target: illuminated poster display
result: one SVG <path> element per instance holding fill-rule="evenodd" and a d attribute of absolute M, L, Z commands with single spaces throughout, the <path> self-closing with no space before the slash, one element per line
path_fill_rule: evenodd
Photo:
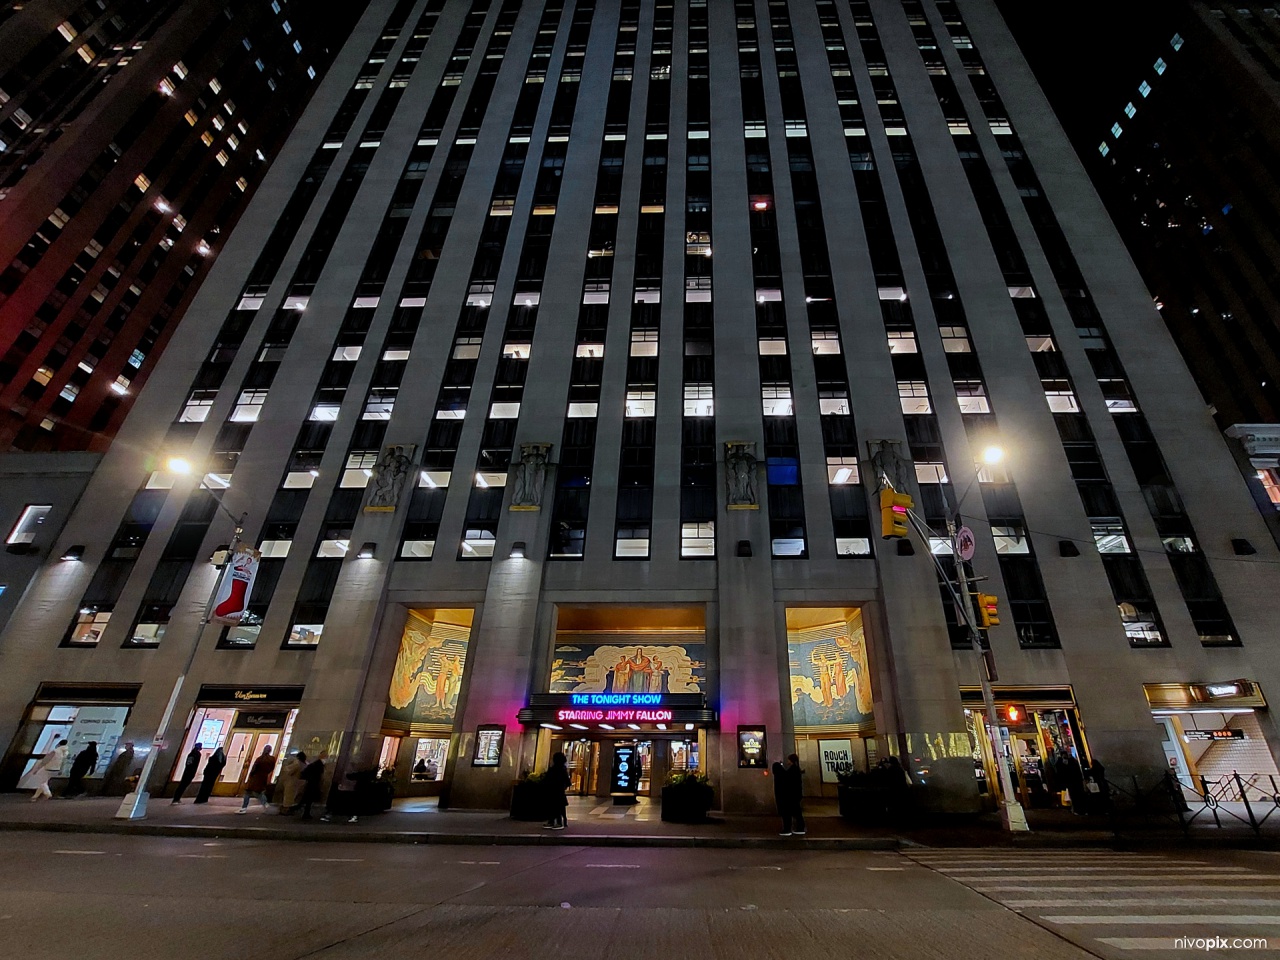
<path fill-rule="evenodd" d="M 499 725 L 480 726 L 477 731 L 475 746 L 472 762 L 472 766 L 491 767 L 496 767 L 500 765 L 505 731 L 505 726 Z"/>
<path fill-rule="evenodd" d="M 764 727 L 747 727 L 739 726 L 738 731 L 738 767 L 743 768 L 767 768 L 766 732 Z"/>
<path fill-rule="evenodd" d="M 853 765 L 852 744 L 848 738 L 837 740 L 818 740 L 821 775 L 821 782 L 826 783 L 839 783 L 839 775 L 852 773 L 854 769 Z"/>
<path fill-rule="evenodd" d="M 611 795 L 634 796 L 638 790 L 641 772 L 641 760 L 635 743 L 619 743 L 615 745 L 610 785 Z"/>

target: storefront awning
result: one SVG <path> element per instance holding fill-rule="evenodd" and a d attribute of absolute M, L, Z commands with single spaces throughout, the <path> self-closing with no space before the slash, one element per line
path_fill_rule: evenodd
<path fill-rule="evenodd" d="M 1072 688 L 1068 685 L 1052 685 L 1035 687 L 993 687 L 993 697 L 997 704 L 1014 703 L 1037 709 L 1064 709 L 1074 707 L 1075 702 Z M 985 705 L 980 687 L 961 687 L 961 695 L 963 706 L 971 708 L 980 708 Z"/>
<path fill-rule="evenodd" d="M 1243 679 L 1198 683 L 1158 683 L 1144 684 L 1144 691 L 1153 710 L 1177 711 L 1188 710 L 1264 708 L 1268 705 L 1257 682 Z"/>

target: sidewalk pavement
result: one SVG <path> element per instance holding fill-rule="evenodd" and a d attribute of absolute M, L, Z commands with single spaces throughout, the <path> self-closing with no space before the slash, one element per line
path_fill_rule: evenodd
<path fill-rule="evenodd" d="M 1280 836 L 1255 837 L 1250 830 L 1195 827 L 1188 838 L 1176 826 L 1116 835 L 1103 818 L 1072 817 L 1068 811 L 1032 811 L 1032 832 L 1010 836 L 992 816 L 897 826 L 858 826 L 839 819 L 833 801 L 806 801 L 807 835 L 779 838 L 777 817 L 713 814 L 708 823 L 692 825 L 664 823 L 653 804 L 619 810 L 592 798 L 573 798 L 566 831 L 544 830 L 540 824 L 512 820 L 505 811 L 438 810 L 435 799 L 400 799 L 386 813 L 361 817 L 354 824 L 341 817 L 330 822 L 280 815 L 275 805 L 264 811 L 256 801 L 245 816 L 237 815 L 241 800 L 218 797 L 203 805 L 152 797 L 145 820 L 115 820 L 120 798 L 87 797 L 30 802 L 26 793 L 0 795 L 0 831 L 35 831 L 271 840 L 428 844 L 758 848 L 783 845 L 810 850 L 890 850 L 913 847 L 1114 847 L 1118 848 L 1196 846 L 1280 849 Z"/>

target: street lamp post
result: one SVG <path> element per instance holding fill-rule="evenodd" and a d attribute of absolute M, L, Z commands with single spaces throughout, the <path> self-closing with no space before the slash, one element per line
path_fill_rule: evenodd
<path fill-rule="evenodd" d="M 999 780 L 1001 797 L 1000 808 L 1002 827 L 1011 832 L 1029 831 L 1024 809 L 1016 797 L 1007 764 L 1001 754 L 1003 735 L 987 668 L 994 670 L 994 654 L 986 645 L 976 621 L 969 591 L 969 579 L 959 540 L 961 504 L 979 477 L 976 473 L 965 489 L 955 500 L 955 508 L 947 518 L 947 534 L 955 560 L 956 580 L 954 585 L 931 548 L 929 530 L 913 512 L 908 515 L 924 540 L 939 572 L 951 593 L 969 636 L 971 649 L 975 658 L 992 746 L 993 759 Z M 985 464 L 994 466 L 1003 460 L 1002 448 L 991 446 L 982 451 Z"/>
<path fill-rule="evenodd" d="M 164 736 L 172 717 L 186 677 L 192 666 L 205 629 L 209 623 L 217 588 L 215 584 L 184 666 L 175 681 L 170 697 L 160 720 L 133 792 L 125 796 L 115 815 L 115 819 L 142 819 L 146 817 L 149 794 L 147 788 Z M 228 551 L 228 564 L 240 539 L 246 514 L 237 517 L 230 512 L 202 475 L 198 486 L 209 491 L 219 509 L 235 523 L 233 536 Z M 192 470 L 189 462 L 180 458 L 172 458 L 166 465 L 171 472 L 185 474 Z"/>

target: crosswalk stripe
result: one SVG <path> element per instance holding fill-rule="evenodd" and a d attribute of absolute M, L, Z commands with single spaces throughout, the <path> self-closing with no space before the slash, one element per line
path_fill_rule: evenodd
<path fill-rule="evenodd" d="M 921 859 L 952 860 L 1012 860 L 1020 858 L 1055 858 L 1061 856 L 1149 856 L 1156 859 L 1161 854 L 1126 854 L 1112 850 L 1077 847 L 1070 850 L 1011 850 L 1005 854 L 988 850 L 939 850 L 917 849 L 909 851 L 910 856 L 917 856 Z"/>
<path fill-rule="evenodd" d="M 1061 925 L 1142 925 L 1169 924 L 1177 927 L 1193 925 L 1210 925 L 1223 927 L 1233 925 L 1280 927 L 1280 915 L 1184 914 L 1164 914 L 1160 915 L 1067 915 L 1055 916 L 1041 915 L 1040 920 Z"/>
<path fill-rule="evenodd" d="M 1104 937 L 1096 938 L 1096 942 L 1104 944 L 1120 950 L 1158 950 L 1171 951 L 1175 949 L 1175 942 L 1177 938 L 1171 937 Z M 1272 950 L 1280 949 L 1280 945 L 1264 948 Z M 1259 947 L 1255 947 L 1252 949 L 1265 949 Z"/>
<path fill-rule="evenodd" d="M 1111 907 L 1145 905 L 1176 906 L 1193 906 L 1201 904 L 1227 904 L 1243 906 L 1274 905 L 1280 902 L 1280 896 L 1270 898 L 1237 898 L 1215 897 L 1194 898 L 1166 897 L 1136 898 L 1069 898 L 1026 900 L 1008 900 L 1002 901 L 1004 905 L 1013 908 L 1083 906 L 1106 906 Z"/>
<path fill-rule="evenodd" d="M 945 873 L 949 877 L 957 873 L 1017 873 L 1028 868 L 1022 867 L 934 867 L 938 873 Z M 1097 873 L 1101 870 L 1110 870 L 1104 863 L 1093 867 L 1053 867 L 1058 873 Z M 1207 873 L 1253 873 L 1252 867 L 1197 867 Z M 1144 864 L 1130 869 L 1157 870 L 1167 870 L 1171 873 L 1180 873 L 1181 867 L 1168 867 Z"/>
<path fill-rule="evenodd" d="M 1191 886 L 1172 886 L 1165 883 L 1157 885 L 1092 885 L 1082 888 L 1081 884 L 1062 885 L 1058 886 L 1037 884 L 1035 888 L 1037 892 L 1060 890 L 1075 892 L 1138 891 L 1160 891 L 1164 892 L 1202 889 L 1202 884 Z M 1280 885 L 1238 885 L 1215 884 L 1208 888 L 1214 891 L 1235 890 L 1254 892 L 1280 890 Z M 1027 884 L 1010 884 L 1008 885 L 988 885 L 970 888 L 986 893 L 1001 891 L 1027 891 Z"/>
<path fill-rule="evenodd" d="M 1147 858 L 1137 859 L 1116 858 L 1115 860 L 1077 860 L 1073 858 L 1064 861 L 1060 858 L 1031 860 L 921 860 L 914 858 L 916 862 L 938 870 L 978 870 L 991 869 L 997 865 L 1008 865 L 1015 868 L 1032 867 L 1047 863 L 1060 864 L 1073 864 L 1086 869 L 1096 864 L 1093 869 L 1115 865 L 1132 868 L 1160 864 L 1178 865 L 1178 867 L 1198 867 L 1208 860 L 1167 860 L 1148 855 Z"/>
<path fill-rule="evenodd" d="M 1170 873 L 1119 874 L 1112 872 L 1107 872 L 1095 877 L 1077 877 L 1035 873 L 986 877 L 952 877 L 956 880 L 978 884 L 992 882 L 1017 880 L 1038 883 L 1058 880 L 1062 881 L 1071 880 L 1079 882 L 1086 882 L 1093 879 L 1108 880 L 1168 880 L 1172 881 L 1196 879 L 1201 880 L 1227 879 L 1232 880 L 1273 880 L 1273 876 L 1262 874 L 1216 874 L 1179 872 Z"/>

